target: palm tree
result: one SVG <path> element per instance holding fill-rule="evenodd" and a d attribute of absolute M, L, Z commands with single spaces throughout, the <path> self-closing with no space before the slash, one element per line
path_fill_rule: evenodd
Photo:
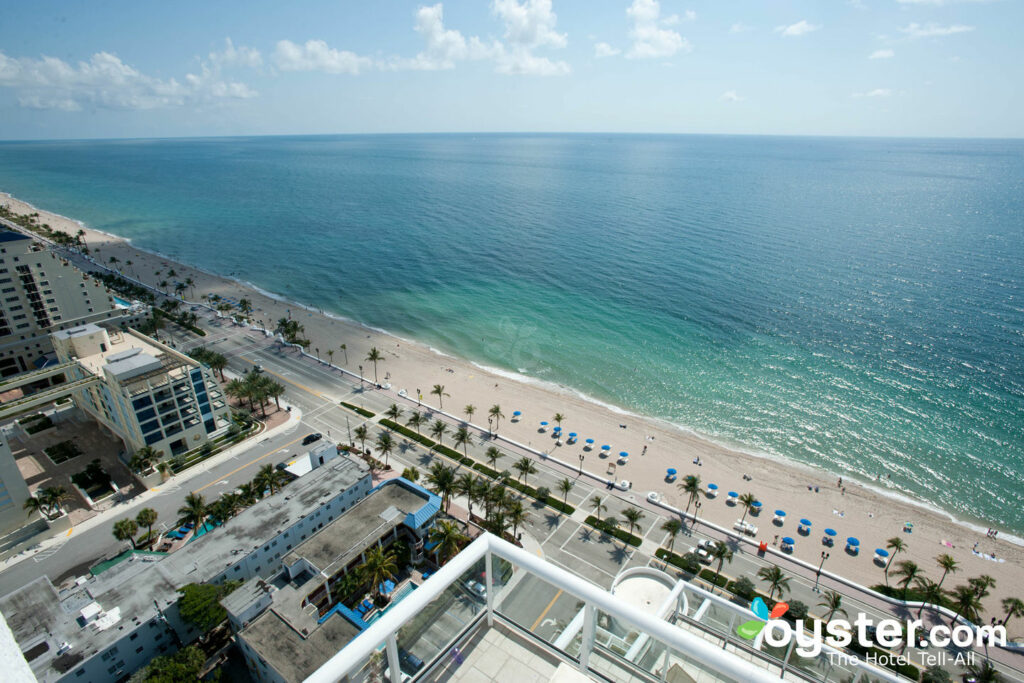
<path fill-rule="evenodd" d="M 167 290 L 167 288 L 169 285 L 168 281 L 164 280 L 162 280 L 157 284 L 158 288 L 162 290 L 166 296 Z"/>
<path fill-rule="evenodd" d="M 175 293 L 184 300 L 183 293 L 187 288 L 185 284 L 181 282 L 177 282 L 175 286 Z"/>
<path fill-rule="evenodd" d="M 768 595 L 770 601 L 773 597 L 776 590 L 777 590 L 781 598 L 785 591 L 789 589 L 790 578 L 785 575 L 779 567 L 774 565 L 759 568 L 757 576 L 768 583 L 770 590 Z"/>
<path fill-rule="evenodd" d="M 253 482 L 260 491 L 269 491 L 269 495 L 273 495 L 279 489 L 282 482 L 280 475 L 283 473 L 275 469 L 273 465 L 268 464 L 261 467 L 254 478 Z"/>
<path fill-rule="evenodd" d="M 133 261 L 129 260 L 125 260 L 125 266 L 129 271 L 130 272 L 132 271 Z"/>
<path fill-rule="evenodd" d="M 329 358 L 329 365 L 333 366 L 333 353 L 334 353 L 333 349 L 327 349 L 327 354 Z"/>
<path fill-rule="evenodd" d="M 645 516 L 643 512 L 637 508 L 631 507 L 624 510 L 622 514 L 629 526 L 629 534 L 632 535 L 633 529 L 637 527 L 639 523 Z"/>
<path fill-rule="evenodd" d="M 237 514 L 242 507 L 242 502 L 240 496 L 233 492 L 225 492 L 215 504 L 217 511 L 217 518 L 225 525 L 229 519 Z"/>
<path fill-rule="evenodd" d="M 430 392 L 430 394 L 438 396 L 439 400 L 439 408 L 443 411 L 443 396 L 450 396 L 450 394 L 446 393 L 444 385 L 439 384 L 435 384 Z"/>
<path fill-rule="evenodd" d="M 745 517 L 749 514 L 750 510 L 754 507 L 754 503 L 757 502 L 757 498 L 753 493 L 747 492 L 738 497 L 739 503 L 744 508 L 744 512 L 741 518 L 741 523 L 745 521 Z"/>
<path fill-rule="evenodd" d="M 696 475 L 687 475 L 684 480 L 676 486 L 688 496 L 686 511 L 687 513 L 690 506 L 696 499 L 700 492 L 701 482 L 700 477 Z"/>
<path fill-rule="evenodd" d="M 968 579 L 968 583 L 975 591 L 976 595 L 979 599 L 986 597 L 989 593 L 989 588 L 994 588 L 996 584 L 996 580 L 992 577 L 988 575 L 982 575 L 978 577 Z"/>
<path fill-rule="evenodd" d="M 136 517 L 135 521 L 139 527 L 147 527 L 147 532 L 146 536 L 150 543 L 152 540 L 152 528 L 158 518 L 158 513 L 154 509 L 146 507 L 140 510 Z"/>
<path fill-rule="evenodd" d="M 448 430 L 447 424 L 443 420 L 437 419 L 430 428 L 431 437 L 432 435 L 437 441 L 437 445 L 443 445 L 443 436 Z"/>
<path fill-rule="evenodd" d="M 901 578 L 898 583 L 903 589 L 902 597 L 905 601 L 910 584 L 917 579 L 923 576 L 923 572 L 919 566 L 911 560 L 901 561 L 895 574 Z"/>
<path fill-rule="evenodd" d="M 472 417 L 476 410 L 475 406 L 471 404 L 465 405 L 464 411 L 467 416 L 467 422 L 472 422 Z"/>
<path fill-rule="evenodd" d="M 133 549 L 137 548 L 135 541 L 135 536 L 138 532 L 138 526 L 136 522 L 129 518 L 116 521 L 113 526 L 113 534 L 116 539 L 120 541 L 130 541 Z"/>
<path fill-rule="evenodd" d="M 194 493 L 189 493 L 185 498 L 184 504 L 178 510 L 178 514 L 185 519 L 183 520 L 187 523 L 191 522 L 195 529 L 202 525 L 207 513 L 207 509 L 205 501 L 202 495 Z"/>
<path fill-rule="evenodd" d="M 246 399 L 250 399 L 250 408 L 252 408 L 251 401 L 251 387 L 243 380 L 236 378 L 228 382 L 224 387 L 224 391 L 228 396 L 236 399 L 240 403 Z"/>
<path fill-rule="evenodd" d="M 468 458 L 468 445 L 471 441 L 471 436 L 468 430 L 465 426 L 461 426 L 454 432 L 453 439 L 453 444 L 456 449 L 461 445 L 464 449 L 464 455 Z"/>
<path fill-rule="evenodd" d="M 937 583 L 926 577 L 920 577 L 915 580 L 915 587 L 920 594 L 922 604 L 918 613 L 918 618 L 920 618 L 925 606 L 931 604 L 940 604 L 943 592 L 939 583 Z"/>
<path fill-rule="evenodd" d="M 240 503 L 246 506 L 252 504 L 261 497 L 261 493 L 253 483 L 250 482 L 241 484 L 238 488 Z"/>
<path fill-rule="evenodd" d="M 394 445 L 391 433 L 387 431 L 383 431 L 378 434 L 376 442 L 376 446 L 381 455 L 383 455 L 385 459 L 385 468 L 389 467 L 389 456 L 393 449 Z"/>
<path fill-rule="evenodd" d="M 347 357 L 347 344 L 342 344 L 339 346 L 339 350 L 343 352 L 345 360 L 344 361 L 346 366 L 348 362 Z"/>
<path fill-rule="evenodd" d="M 522 484 L 526 485 L 526 479 L 529 474 L 533 474 L 537 472 L 536 468 L 532 460 L 525 456 L 513 465 L 513 468 L 519 472 Z"/>
<path fill-rule="evenodd" d="M 429 530 L 428 541 L 435 546 L 435 552 L 439 558 L 441 565 L 457 553 L 461 545 L 469 540 L 462 532 L 453 520 L 438 520 L 434 527 Z"/>
<path fill-rule="evenodd" d="M 953 626 L 962 615 L 969 619 L 974 619 L 981 607 L 980 601 L 973 587 L 964 585 L 959 585 L 946 594 L 957 608 L 956 612 L 949 625 Z"/>
<path fill-rule="evenodd" d="M 725 562 L 731 563 L 733 556 L 733 552 L 725 543 L 719 542 L 711 553 L 711 557 L 718 560 L 718 566 L 715 576 L 714 585 L 717 586 L 722 569 Z"/>
<path fill-rule="evenodd" d="M 244 316 L 249 317 L 253 310 L 252 302 L 247 298 L 244 297 L 239 300 L 238 305 L 240 311 Z M 190 279 L 186 279 L 185 283 L 191 286 Z"/>
<path fill-rule="evenodd" d="M 63 504 L 71 499 L 71 494 L 62 486 L 54 486 L 42 489 L 38 494 L 40 499 L 47 509 L 47 514 L 52 517 L 55 513 L 60 514 L 63 510 Z"/>
<path fill-rule="evenodd" d="M 365 424 L 361 424 L 353 430 L 353 434 L 355 438 L 359 440 L 361 444 L 361 452 L 365 453 L 366 449 L 365 446 L 365 442 L 368 437 L 368 429 Z"/>
<path fill-rule="evenodd" d="M 496 404 L 489 409 L 489 418 L 494 420 L 495 427 L 494 429 L 494 433 L 497 434 L 499 427 L 500 423 L 500 419 L 504 418 L 504 414 L 502 413 L 500 405 Z"/>
<path fill-rule="evenodd" d="M 556 413 L 552 419 L 560 429 L 562 423 L 565 419 L 565 416 L 561 413 Z"/>
<path fill-rule="evenodd" d="M 601 521 L 601 515 L 602 511 L 607 511 L 607 505 L 604 504 L 601 495 L 595 495 L 590 499 L 590 503 L 591 507 L 595 510 L 598 521 Z"/>
<path fill-rule="evenodd" d="M 841 607 L 842 601 L 842 595 L 833 590 L 827 590 L 824 595 L 824 599 L 817 604 L 829 610 L 823 620 L 827 622 L 831 620 L 835 614 L 840 613 L 845 617 L 847 616 L 847 611 Z"/>
<path fill-rule="evenodd" d="M 459 495 L 464 495 L 467 499 L 469 516 L 472 517 L 472 508 L 477 491 L 476 478 L 471 472 L 463 472 L 455 481 L 453 487 L 454 492 Z"/>
<path fill-rule="evenodd" d="M 418 411 L 414 411 L 407 421 L 407 425 L 415 428 L 419 435 L 421 426 L 427 422 L 426 417 Z"/>
<path fill-rule="evenodd" d="M 403 411 L 396 403 L 392 403 L 390 407 L 385 411 L 385 416 L 391 420 L 397 422 L 401 416 Z"/>
<path fill-rule="evenodd" d="M 187 277 L 183 283 L 190 289 L 190 296 L 194 297 L 194 290 L 195 282 L 191 277 Z M 248 300 L 243 298 L 239 304 L 242 309 L 244 314 L 246 311 L 242 305 L 243 303 L 248 304 Z M 251 304 L 250 309 L 251 311 Z"/>
<path fill-rule="evenodd" d="M 375 375 L 375 384 L 379 383 L 378 379 L 377 366 L 378 362 L 384 360 L 384 357 L 380 351 L 376 347 L 372 347 L 365 360 L 373 362 Z"/>
<path fill-rule="evenodd" d="M 223 372 L 228 363 L 228 360 L 226 356 L 220 353 L 212 353 L 206 360 L 207 364 L 211 369 L 220 374 L 221 381 L 223 382 L 225 378 Z"/>
<path fill-rule="evenodd" d="M 521 501 L 517 499 L 513 501 L 507 508 L 506 513 L 507 520 L 513 527 L 513 536 L 518 537 L 518 526 L 526 521 L 529 517 L 529 513 L 525 509 Z"/>
<path fill-rule="evenodd" d="M 1003 620 L 1004 627 L 1006 625 L 1011 617 L 1020 617 L 1024 616 L 1024 601 L 1015 597 L 1010 597 L 1002 599 L 1002 608 L 1006 611 L 1006 615 Z"/>
<path fill-rule="evenodd" d="M 558 487 L 559 491 L 563 493 L 563 506 L 567 506 L 567 499 L 568 493 L 572 490 L 573 486 L 573 482 L 568 478 L 564 478 L 558 482 Z"/>
<path fill-rule="evenodd" d="M 485 453 L 485 456 L 492 469 L 496 468 L 497 461 L 504 455 L 496 446 L 490 446 Z"/>
<path fill-rule="evenodd" d="M 427 485 L 441 498 L 446 510 L 450 504 L 450 500 L 451 496 L 454 491 L 455 479 L 455 470 L 445 465 L 441 462 L 435 462 L 431 467 L 426 479 Z"/>
<path fill-rule="evenodd" d="M 884 571 L 886 585 L 888 585 L 888 575 L 890 567 L 898 553 L 906 550 L 906 545 L 902 539 L 898 537 L 893 537 L 888 540 L 885 547 L 890 550 L 891 554 L 885 566 Z"/>
<path fill-rule="evenodd" d="M 264 389 L 267 396 L 274 399 L 277 410 L 280 410 L 279 398 L 286 393 L 286 387 L 279 382 L 267 379 Z"/>
<path fill-rule="evenodd" d="M 177 276 L 177 272 L 172 268 L 167 271 L 167 276 L 170 277 L 175 277 Z"/>
<path fill-rule="evenodd" d="M 967 670 L 970 675 L 969 679 L 975 683 L 997 683 L 1004 679 L 989 659 L 970 659 L 966 666 Z"/>
<path fill-rule="evenodd" d="M 683 526 L 680 520 L 674 518 L 666 520 L 659 528 L 667 533 L 668 549 L 669 553 L 673 553 L 674 544 L 678 535 L 682 530 Z"/>
<path fill-rule="evenodd" d="M 28 510 L 28 515 L 30 518 L 34 511 L 42 515 L 45 514 L 44 510 L 45 506 L 39 498 L 35 496 L 31 496 L 26 499 L 23 505 L 23 509 Z"/>
<path fill-rule="evenodd" d="M 385 551 L 381 545 L 374 545 L 364 553 L 364 561 L 357 570 L 364 579 L 370 582 L 372 593 L 375 599 L 381 596 L 381 586 L 384 582 L 392 579 L 398 572 L 397 556 L 394 551 Z"/>
<path fill-rule="evenodd" d="M 419 480 L 420 476 L 419 470 L 415 466 L 411 466 L 403 469 L 401 477 L 410 481 L 415 482 Z"/>

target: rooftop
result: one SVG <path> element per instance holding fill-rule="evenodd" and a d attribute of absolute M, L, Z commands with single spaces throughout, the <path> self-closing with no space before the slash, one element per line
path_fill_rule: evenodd
<path fill-rule="evenodd" d="M 406 523 L 422 509 L 432 503 L 431 494 L 399 480 L 392 480 L 380 486 L 370 495 L 284 556 L 283 561 L 286 566 L 294 565 L 301 557 L 329 577 L 345 566 L 368 546 L 400 524 Z"/>
<path fill-rule="evenodd" d="M 253 621 L 245 630 L 246 640 L 266 659 L 269 664 L 289 681 L 301 681 L 318 669 L 331 654 L 341 649 L 358 634 L 358 630 L 337 612 L 319 626 L 313 616 L 305 615 L 305 621 L 296 623 L 293 616 L 285 617 L 279 612 L 280 608 L 275 600 L 274 605 Z M 302 636 L 295 626 L 306 630 L 308 635 Z"/>

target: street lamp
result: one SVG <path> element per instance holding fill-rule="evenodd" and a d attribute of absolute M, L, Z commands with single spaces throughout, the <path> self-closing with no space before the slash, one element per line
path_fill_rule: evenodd
<path fill-rule="evenodd" d="M 364 366 L 360 365 L 358 367 L 359 371 L 360 381 L 360 386 L 362 386 L 363 382 L 363 367 Z"/>
<path fill-rule="evenodd" d="M 818 587 L 823 565 L 825 561 L 829 558 L 830 554 L 825 551 L 821 551 L 821 561 L 817 570 L 816 575 L 816 580 L 813 589 L 814 592 L 818 592 Z"/>
<path fill-rule="evenodd" d="M 582 453 L 580 453 L 579 458 L 580 464 L 579 475 L 582 476 L 583 466 L 585 455 Z"/>
<path fill-rule="evenodd" d="M 697 500 L 699 501 L 695 501 L 694 512 L 693 526 L 695 527 L 697 523 L 699 510 L 702 505 L 701 501 Z"/>

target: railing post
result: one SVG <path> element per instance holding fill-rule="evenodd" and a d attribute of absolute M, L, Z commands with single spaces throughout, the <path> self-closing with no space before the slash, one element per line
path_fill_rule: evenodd
<path fill-rule="evenodd" d="M 386 638 L 386 651 L 388 664 L 390 671 L 390 679 L 391 683 L 402 683 L 402 674 L 400 666 L 400 660 L 397 642 L 397 633 L 393 632 Z"/>
<path fill-rule="evenodd" d="M 589 658 L 594 646 L 596 631 L 596 609 L 589 601 L 584 608 L 584 619 L 579 658 L 579 668 L 582 674 L 586 674 L 589 670 Z"/>
<path fill-rule="evenodd" d="M 488 548 L 485 557 L 485 576 L 486 598 L 487 620 L 488 629 L 493 626 L 494 598 L 493 564 L 492 559 L 492 554 Z"/>

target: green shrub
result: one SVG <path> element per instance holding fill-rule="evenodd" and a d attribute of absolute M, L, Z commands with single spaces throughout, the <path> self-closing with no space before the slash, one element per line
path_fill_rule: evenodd
<path fill-rule="evenodd" d="M 72 440 L 67 440 L 48 447 L 43 450 L 55 464 L 60 464 L 70 459 L 79 455 L 83 452 Z"/>
<path fill-rule="evenodd" d="M 637 547 L 641 544 L 642 539 L 624 530 L 612 525 L 608 524 L 606 520 L 600 520 L 596 517 L 592 515 L 587 517 L 585 523 L 590 526 L 618 539 L 630 545 Z"/>
<path fill-rule="evenodd" d="M 53 426 L 54 424 L 48 415 L 38 415 L 38 419 L 33 419 L 28 425 L 24 427 L 26 432 L 30 435 L 33 435 L 49 428 Z M 24 426 L 25 422 L 23 419 L 22 423 Z"/>
<path fill-rule="evenodd" d="M 736 595 L 747 600 L 752 600 L 756 592 L 756 586 L 749 577 L 744 576 L 729 584 L 727 588 Z"/>
<path fill-rule="evenodd" d="M 340 405 L 360 415 L 365 417 L 370 418 L 374 417 L 375 413 L 364 408 L 345 402 L 340 402 Z"/>
<path fill-rule="evenodd" d="M 715 572 L 708 568 L 700 570 L 699 574 L 700 578 L 712 584 L 717 587 L 722 588 L 726 586 L 729 581 L 726 577 L 722 576 L 715 577 Z"/>
<path fill-rule="evenodd" d="M 789 602 L 788 601 L 789 608 L 786 614 L 786 617 L 795 622 L 796 620 L 805 619 L 808 614 L 808 606 L 800 600 L 794 600 Z"/>

